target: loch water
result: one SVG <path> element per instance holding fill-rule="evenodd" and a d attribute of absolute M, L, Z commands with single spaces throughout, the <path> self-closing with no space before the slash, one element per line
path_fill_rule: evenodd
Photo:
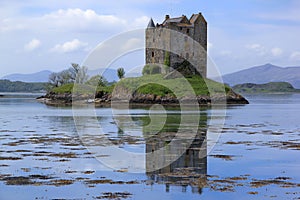
<path fill-rule="evenodd" d="M 91 108 L 92 105 L 76 108 L 60 106 L 48 106 L 34 100 L 39 94 L 22 94 L 4 93 L 0 100 L 0 200 L 17 199 L 171 199 L 300 199 L 300 94 L 245 95 L 251 104 L 240 106 L 229 106 L 225 108 L 203 108 L 182 113 L 178 108 L 164 108 L 159 106 L 154 109 L 142 107 L 133 107 L 129 109 L 115 109 L 104 107 Z M 212 125 L 221 121 L 221 126 L 217 131 Z M 199 119 L 198 124 L 192 123 L 194 118 Z M 218 132 L 217 137 L 208 137 Z"/>

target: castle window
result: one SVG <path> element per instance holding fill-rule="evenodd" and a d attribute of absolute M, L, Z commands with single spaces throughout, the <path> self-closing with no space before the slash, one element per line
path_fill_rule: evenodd
<path fill-rule="evenodd" d="M 189 41 L 188 40 L 188 37 L 186 35 L 184 38 L 185 42 Z"/>
<path fill-rule="evenodd" d="M 180 30 L 182 30 L 182 27 L 180 27 Z"/>
<path fill-rule="evenodd" d="M 187 150 L 186 153 L 186 155 L 189 155 L 189 150 Z"/>
<path fill-rule="evenodd" d="M 189 53 L 186 53 L 186 59 L 190 58 L 189 57 Z"/>
<path fill-rule="evenodd" d="M 152 52 L 152 57 L 154 57 L 154 52 Z"/>
<path fill-rule="evenodd" d="M 189 34 L 190 29 L 187 29 L 187 34 Z"/>

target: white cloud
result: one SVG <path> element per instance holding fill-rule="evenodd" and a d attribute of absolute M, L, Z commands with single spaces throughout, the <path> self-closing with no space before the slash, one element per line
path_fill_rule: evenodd
<path fill-rule="evenodd" d="M 141 16 L 143 17 L 136 18 L 134 21 L 133 26 L 137 28 L 145 28 L 148 24 L 150 20 L 150 18 L 146 16 Z"/>
<path fill-rule="evenodd" d="M 258 44 L 248 44 L 250 45 L 246 45 L 246 48 L 254 50 L 258 50 L 262 48 L 262 45 Z"/>
<path fill-rule="evenodd" d="M 142 42 L 144 42 L 139 38 L 132 38 L 130 39 L 121 47 L 123 51 L 130 51 L 141 47 L 142 46 L 143 46 Z"/>
<path fill-rule="evenodd" d="M 118 17 L 115 15 L 105 15 L 96 13 L 95 11 L 90 9 L 84 10 L 78 8 L 76 9 L 60 9 L 56 11 L 38 17 L 16 18 L 6 18 L 0 21 L 0 32 L 4 32 L 20 30 L 28 30 L 41 32 L 41 30 L 49 30 L 57 32 L 80 31 L 84 31 L 88 32 L 93 31 L 105 32 L 109 31 L 116 30 L 120 31 L 127 27 L 128 23 L 125 19 Z M 137 19 L 137 23 L 142 23 L 143 18 Z"/>
<path fill-rule="evenodd" d="M 24 49 L 27 51 L 32 51 L 40 47 L 41 45 L 41 44 L 40 40 L 36 39 L 32 39 L 29 43 L 25 44 Z"/>
<path fill-rule="evenodd" d="M 245 45 L 247 46 L 245 47 L 255 52 L 260 56 L 265 56 L 270 55 L 271 52 L 273 55 L 273 50 L 276 55 L 277 52 L 277 54 L 281 53 L 280 54 L 283 52 L 280 52 L 279 48 L 277 48 L 271 49 L 271 50 L 264 46 L 260 44 L 253 44 L 249 45 Z"/>
<path fill-rule="evenodd" d="M 69 29 L 84 30 L 88 31 L 93 30 L 100 30 L 104 31 L 109 28 L 119 28 L 119 27 L 123 28 L 126 24 L 126 20 L 125 20 L 114 15 L 102 15 L 98 14 L 93 10 L 89 9 L 85 10 L 78 9 L 67 9 L 65 10 L 61 9 L 57 11 L 44 15 L 41 20 L 49 26 L 54 26 L 57 28 Z"/>
<path fill-rule="evenodd" d="M 279 47 L 269 48 L 263 45 L 256 43 L 254 44 L 246 45 L 246 48 L 257 53 L 260 56 L 270 56 L 277 57 L 283 54 L 283 50 L 280 48 Z"/>
<path fill-rule="evenodd" d="M 259 44 L 249 44 L 251 45 L 246 45 L 246 48 L 250 50 L 255 51 L 258 55 L 263 56 L 267 53 L 267 51 L 265 47 L 263 45 Z"/>
<path fill-rule="evenodd" d="M 297 52 L 293 52 L 290 56 L 290 59 L 296 61 L 300 61 L 300 52 L 299 51 L 295 51 Z"/>
<path fill-rule="evenodd" d="M 88 46 L 88 44 L 80 41 L 78 39 L 74 39 L 74 40 L 66 42 L 62 44 L 58 44 L 49 51 L 55 52 L 62 53 L 67 53 L 76 51 L 83 50 Z"/>
<path fill-rule="evenodd" d="M 0 21 L 0 32 L 6 32 L 13 31 L 24 30 L 26 27 L 25 22 L 24 24 L 23 20 L 15 20 L 7 18 Z"/>
<path fill-rule="evenodd" d="M 299 22 L 300 18 L 300 16 L 299 9 L 300 5 L 299 1 L 295 0 L 294 3 L 294 5 L 290 5 L 285 11 L 284 14 L 280 12 L 282 12 L 282 8 L 281 7 L 280 11 L 266 12 L 258 14 L 258 17 L 265 20 L 274 20 L 295 22 Z"/>
<path fill-rule="evenodd" d="M 283 51 L 281 48 L 276 47 L 271 49 L 271 54 L 276 57 L 282 55 Z"/>

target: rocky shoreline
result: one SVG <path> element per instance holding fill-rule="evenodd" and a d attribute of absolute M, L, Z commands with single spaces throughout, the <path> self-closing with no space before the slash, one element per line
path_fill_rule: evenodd
<path fill-rule="evenodd" d="M 66 106 L 74 104 L 76 105 L 87 104 L 103 105 L 110 106 L 111 102 L 115 102 L 135 104 L 140 104 L 149 105 L 153 104 L 172 105 L 178 105 L 181 103 L 185 103 L 188 104 L 196 100 L 191 98 L 186 97 L 180 100 L 180 103 L 178 99 L 172 96 L 164 96 L 162 97 L 157 95 L 149 94 L 134 94 L 130 97 L 123 98 L 117 95 L 106 93 L 98 93 L 95 95 L 73 95 L 68 93 L 64 94 L 58 94 L 50 92 L 44 96 L 38 97 L 37 100 L 48 105 L 66 105 Z M 248 100 L 239 94 L 238 94 L 231 90 L 226 95 L 222 94 L 217 94 L 209 96 L 207 95 L 200 95 L 196 97 L 199 105 L 224 104 L 249 104 Z"/>

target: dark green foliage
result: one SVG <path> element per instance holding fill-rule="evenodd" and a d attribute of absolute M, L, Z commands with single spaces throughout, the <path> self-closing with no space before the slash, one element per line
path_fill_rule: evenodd
<path fill-rule="evenodd" d="M 12 82 L 8 80 L 0 80 L 0 92 L 42 92 L 46 90 L 48 84 L 46 83 L 27 83 L 18 81 L 14 82 Z"/>
<path fill-rule="evenodd" d="M 179 63 L 175 63 L 173 67 L 178 71 L 185 77 L 190 77 L 194 75 L 200 75 L 200 74 L 190 62 L 186 60 L 182 61 L 184 62 Z"/>
<path fill-rule="evenodd" d="M 118 68 L 117 70 L 117 74 L 119 78 L 120 79 L 124 78 L 125 74 L 125 72 L 124 68 Z"/>
<path fill-rule="evenodd" d="M 148 65 L 145 65 L 142 71 L 142 74 L 145 75 L 149 75 L 150 73 L 150 67 L 152 66 Z"/>
<path fill-rule="evenodd" d="M 161 73 L 161 69 L 160 66 L 156 65 L 152 65 L 148 64 L 149 65 L 145 65 L 142 72 L 143 75 L 148 75 L 159 74 Z"/>
<path fill-rule="evenodd" d="M 171 90 L 163 86 L 158 84 L 150 83 L 151 84 L 147 84 L 141 87 L 137 90 L 138 93 L 145 94 L 152 94 L 154 91 L 155 95 L 164 96 L 168 95 L 169 94 L 173 96 L 174 96 Z"/>
<path fill-rule="evenodd" d="M 164 65 L 166 73 L 170 72 L 169 71 L 170 65 L 170 52 L 166 51 L 165 54 L 164 63 L 165 67 Z"/>
<path fill-rule="evenodd" d="M 112 93 L 114 89 L 115 85 L 114 84 L 112 85 L 101 87 L 102 86 L 97 87 L 96 91 L 99 92 L 108 93 Z"/>
<path fill-rule="evenodd" d="M 85 83 L 92 86 L 101 86 L 103 87 L 108 85 L 108 81 L 105 79 L 106 78 L 100 75 L 97 75 L 92 77 Z"/>

